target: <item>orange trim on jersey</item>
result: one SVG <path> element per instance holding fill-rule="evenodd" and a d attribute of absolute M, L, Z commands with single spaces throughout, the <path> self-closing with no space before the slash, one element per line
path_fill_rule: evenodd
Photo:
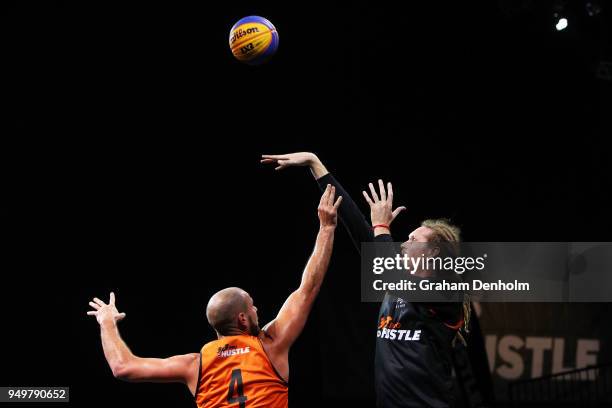
<path fill-rule="evenodd" d="M 452 325 L 448 324 L 449 323 L 444 323 L 446 326 L 452 329 L 457 330 L 463 325 L 464 321 L 464 319 L 460 319 L 456 324 Z"/>

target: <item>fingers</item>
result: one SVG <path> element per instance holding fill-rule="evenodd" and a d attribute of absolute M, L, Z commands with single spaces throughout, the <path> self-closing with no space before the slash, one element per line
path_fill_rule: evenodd
<path fill-rule="evenodd" d="M 378 184 L 380 192 L 381 201 L 386 201 L 387 199 L 387 197 L 383 181 L 381 180 L 383 179 L 379 179 L 378 182 Z"/>
<path fill-rule="evenodd" d="M 274 169 L 277 170 L 281 170 L 287 167 L 289 167 L 290 163 L 290 159 L 280 158 L 274 162 L 279 165 Z"/>
<path fill-rule="evenodd" d="M 287 159 L 280 159 L 277 161 L 275 162 L 279 165 L 275 168 L 276 171 L 281 170 L 289 166 L 289 160 Z"/>
<path fill-rule="evenodd" d="M 117 321 L 121 321 L 122 320 L 126 317 L 126 313 L 119 313 L 116 318 Z"/>
<path fill-rule="evenodd" d="M 114 292 L 111 292 L 110 294 L 110 298 L 109 303 L 110 305 L 114 305 L 115 303 L 115 297 Z"/>
<path fill-rule="evenodd" d="M 328 184 L 320 200 L 320 207 L 324 207 L 327 208 L 332 207 L 336 204 L 334 204 L 335 198 L 335 186 Z"/>
<path fill-rule="evenodd" d="M 264 160 L 275 161 L 285 158 L 286 155 L 268 155 L 264 154 L 261 156 L 262 160 L 260 161 L 264 162 Z"/>
<path fill-rule="evenodd" d="M 342 196 L 339 196 L 336 201 L 334 205 L 333 206 L 334 210 L 337 211 L 342 201 Z"/>
<path fill-rule="evenodd" d="M 330 192 L 328 196 L 327 206 L 332 207 L 334 206 L 335 196 L 335 186 L 331 186 Z"/>
<path fill-rule="evenodd" d="M 90 306 L 96 310 L 96 311 L 100 309 L 101 305 L 100 307 L 98 304 L 91 301 L 89 303 Z"/>
<path fill-rule="evenodd" d="M 392 184 L 393 183 L 389 182 L 387 184 L 387 195 L 388 199 L 392 204 L 393 198 L 393 191 Z"/>
<path fill-rule="evenodd" d="M 262 155 L 261 158 L 260 163 L 265 164 L 278 164 L 280 165 L 274 169 L 276 170 L 280 170 L 288 166 L 288 165 L 290 161 L 290 157 L 287 156 L 289 155 Z"/>
<path fill-rule="evenodd" d="M 362 191 L 362 193 L 365 199 L 370 206 L 374 205 L 373 201 L 370 198 L 367 192 L 366 191 Z"/>
<path fill-rule="evenodd" d="M 106 306 L 106 304 L 102 301 L 96 297 L 94 297 L 93 301 L 98 304 L 98 305 L 102 307 L 102 306 Z"/>
<path fill-rule="evenodd" d="M 280 170 L 287 166 L 283 166 L 281 162 L 288 159 L 285 158 L 284 155 L 262 155 L 261 158 L 260 163 L 265 164 L 280 164 L 279 166 L 274 169 L 276 170 Z"/>
<path fill-rule="evenodd" d="M 392 212 L 392 218 L 395 219 L 401 212 L 406 210 L 406 207 L 402 206 L 397 208 Z"/>
<path fill-rule="evenodd" d="M 373 201 L 378 203 L 379 199 L 378 195 L 372 183 L 369 183 L 369 187 Z"/>
<path fill-rule="evenodd" d="M 331 189 L 331 185 L 329 184 L 328 183 L 324 192 L 321 197 L 320 202 L 320 206 L 323 206 L 327 204 L 328 200 L 328 196 L 330 193 Z"/>
<path fill-rule="evenodd" d="M 97 315 L 97 311 L 89 311 L 88 310 L 87 315 L 91 316 L 95 316 Z"/>

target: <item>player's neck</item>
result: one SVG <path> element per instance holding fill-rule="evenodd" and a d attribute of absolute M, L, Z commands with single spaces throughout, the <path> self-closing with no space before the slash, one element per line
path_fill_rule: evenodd
<path fill-rule="evenodd" d="M 246 335 L 244 336 L 248 336 L 251 334 L 247 332 L 238 328 L 232 328 L 227 330 L 224 334 L 217 332 L 217 336 L 219 340 L 225 337 L 235 336 Z"/>

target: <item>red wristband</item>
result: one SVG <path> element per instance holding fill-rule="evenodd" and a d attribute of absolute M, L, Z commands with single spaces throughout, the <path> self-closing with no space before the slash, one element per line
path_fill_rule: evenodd
<path fill-rule="evenodd" d="M 371 227 L 373 228 L 371 229 L 375 230 L 375 229 L 380 227 L 381 228 L 385 228 L 390 230 L 390 228 L 388 224 L 378 224 Z"/>

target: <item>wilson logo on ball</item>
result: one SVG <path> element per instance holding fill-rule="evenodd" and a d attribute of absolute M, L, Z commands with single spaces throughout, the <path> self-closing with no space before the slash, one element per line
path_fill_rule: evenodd
<path fill-rule="evenodd" d="M 256 27 L 251 27 L 246 30 L 240 29 L 234 32 L 230 39 L 230 45 L 234 43 L 237 39 L 239 39 L 244 36 L 249 34 L 258 33 L 259 29 Z"/>

